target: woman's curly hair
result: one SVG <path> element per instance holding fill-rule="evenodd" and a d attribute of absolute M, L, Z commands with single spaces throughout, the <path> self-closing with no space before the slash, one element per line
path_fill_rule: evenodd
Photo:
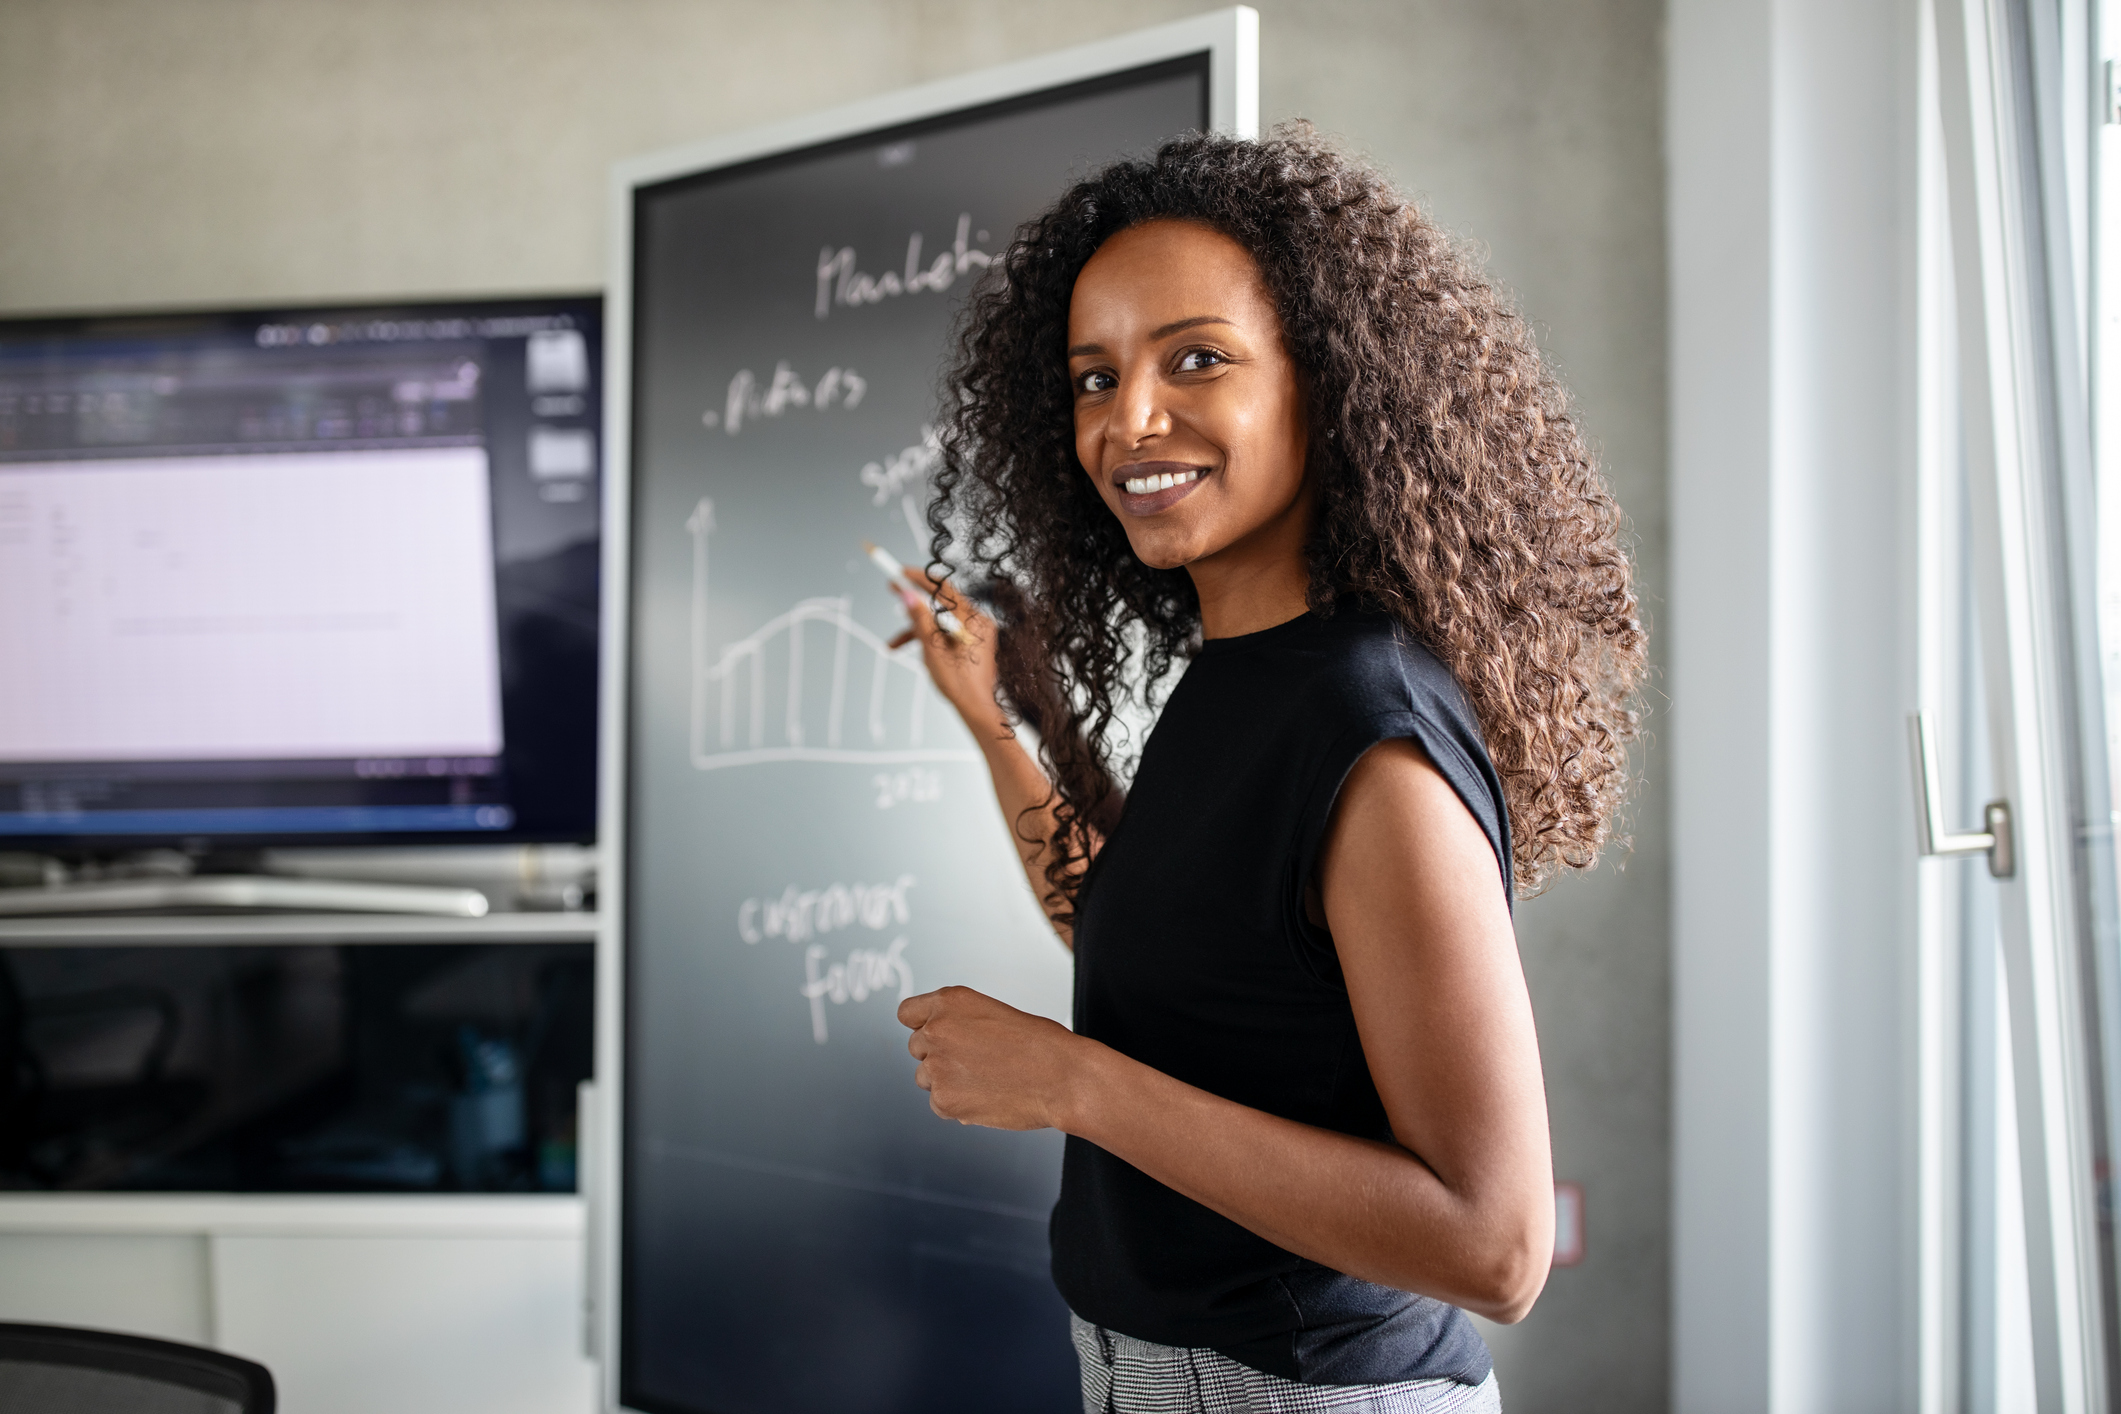
<path fill-rule="evenodd" d="M 1119 811 L 1115 755 L 1126 734 L 1118 711 L 1135 691 L 1148 692 L 1199 645 L 1200 608 L 1188 573 L 1143 565 L 1076 457 L 1066 333 L 1073 286 L 1087 261 L 1112 234 L 1158 218 L 1199 222 L 1236 240 L 1255 258 L 1307 387 L 1314 516 L 1307 549 L 1310 610 L 1327 615 L 1346 600 L 1382 607 L 1451 670 L 1477 715 L 1508 804 L 1517 885 L 1535 890 L 1558 868 L 1593 864 L 1625 794 L 1645 645 L 1619 511 L 1523 321 L 1442 231 L 1378 175 L 1296 124 L 1259 141 L 1190 134 L 1077 182 L 1047 212 L 1023 226 L 965 308 L 946 378 L 941 462 L 929 515 L 939 573 L 952 556 L 1001 588 L 1006 626 L 997 655 L 1003 696 L 1035 729 L 1057 799 L 1043 863 L 1055 915 L 1067 922 L 1088 854 Z"/>

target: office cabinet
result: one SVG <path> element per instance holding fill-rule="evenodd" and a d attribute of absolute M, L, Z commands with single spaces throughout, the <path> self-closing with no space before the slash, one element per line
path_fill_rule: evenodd
<path fill-rule="evenodd" d="M 393 918 L 114 918 L 0 925 L 0 954 L 19 1013 L 14 1044 L 27 1071 L 10 1082 L 10 1152 L 1 1157 L 0 1318 L 93 1326 L 207 1344 L 260 1360 L 274 1372 L 285 1414 L 582 1414 L 594 1406 L 594 1368 L 582 1353 L 583 1203 L 574 1191 L 573 1085 L 588 1069 L 593 916 L 520 914 L 459 923 Z"/>

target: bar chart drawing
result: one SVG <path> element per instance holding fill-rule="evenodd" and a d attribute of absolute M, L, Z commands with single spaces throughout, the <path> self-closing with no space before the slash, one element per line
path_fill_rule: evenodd
<path fill-rule="evenodd" d="M 932 689 L 916 648 L 895 649 L 853 617 L 846 597 L 803 598 L 744 637 L 711 649 L 708 642 L 710 538 L 716 526 L 712 500 L 702 497 L 684 524 L 692 537 L 690 760 L 700 770 L 801 761 L 866 765 L 977 760 L 975 750 L 928 744 L 924 741 Z"/>

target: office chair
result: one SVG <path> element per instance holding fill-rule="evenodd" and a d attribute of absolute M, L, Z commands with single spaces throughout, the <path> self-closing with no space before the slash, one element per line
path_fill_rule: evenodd
<path fill-rule="evenodd" d="M 12 1414 L 273 1414 L 276 1396 L 272 1376 L 263 1365 L 221 1352 L 158 1339 L 80 1328 L 0 1323 L 0 1408 Z"/>

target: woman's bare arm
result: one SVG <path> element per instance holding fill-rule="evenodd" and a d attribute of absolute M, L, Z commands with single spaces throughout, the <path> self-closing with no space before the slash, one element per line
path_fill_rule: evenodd
<path fill-rule="evenodd" d="M 1268 1115 L 1187 1085 L 1061 1027 L 960 987 L 910 999 L 900 1007 L 933 1109 L 947 1117 L 1006 1128 L 1057 1127 L 1087 1140 L 1282 1247 L 1354 1276 L 1448 1301 L 1501 1322 L 1522 1318 L 1543 1286 L 1552 1255 L 1553 1196 L 1543 1088 L 1530 1007 L 1494 855 L 1477 823 L 1423 754 L 1409 743 L 1387 743 L 1366 755 L 1346 784 L 1320 867 L 1320 890 L 1366 1055 L 1397 1143 L 1363 1140 Z"/>
<path fill-rule="evenodd" d="M 964 721 L 982 752 L 1003 817 L 1009 824 L 1026 877 L 1062 941 L 1072 946 L 1071 929 L 1053 916 L 1062 906 L 1044 872 L 1054 825 L 1055 796 L 1046 774 L 1022 743 L 997 700 L 996 625 L 947 583 L 940 584 L 917 569 L 907 568 L 904 576 L 918 590 L 900 592 L 912 623 L 890 646 L 918 640 L 931 681 Z M 930 595 L 956 615 L 972 642 L 960 642 L 938 629 Z"/>

